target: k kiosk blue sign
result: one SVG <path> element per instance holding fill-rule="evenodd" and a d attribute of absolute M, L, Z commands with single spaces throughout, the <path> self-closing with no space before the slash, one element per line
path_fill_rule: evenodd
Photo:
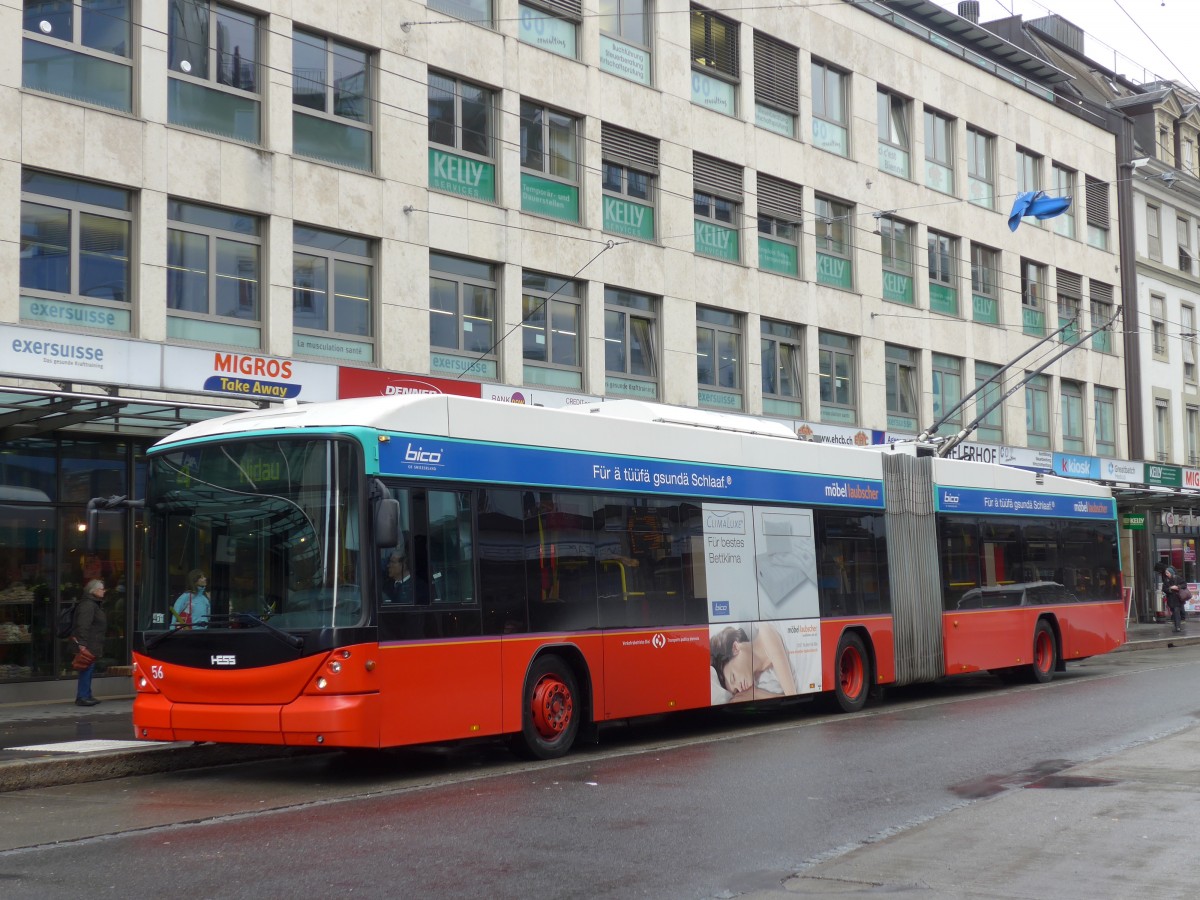
<path fill-rule="evenodd" d="M 1100 458 L 1059 453 L 1053 453 L 1053 466 L 1054 474 L 1060 477 L 1099 480 L 1101 476 Z"/>
<path fill-rule="evenodd" d="M 1099 520 L 1115 519 L 1115 503 L 1111 498 L 1079 497 L 982 489 L 937 487 L 937 512 L 995 515 L 1011 515 Z"/>
<path fill-rule="evenodd" d="M 871 479 L 846 479 L 827 476 L 555 449 L 479 443 L 417 435 L 398 434 L 379 446 L 380 473 L 445 480 L 527 485 L 533 477 L 539 486 L 592 490 L 693 496 L 731 500 L 757 500 L 880 509 L 884 506 L 883 482 Z"/>

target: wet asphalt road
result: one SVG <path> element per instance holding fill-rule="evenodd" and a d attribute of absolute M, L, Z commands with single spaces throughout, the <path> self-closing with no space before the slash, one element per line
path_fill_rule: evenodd
<path fill-rule="evenodd" d="M 810 709 L 685 717 L 608 731 L 600 744 L 554 764 L 517 763 L 502 746 L 491 742 L 367 755 L 325 755 L 0 795 L 6 826 L 0 859 L 0 883 L 7 898 L 77 897 L 82 872 L 91 896 L 160 896 L 174 883 L 193 897 L 270 897 L 330 891 L 369 897 L 727 897 L 772 888 L 807 865 L 986 797 L 1043 779 L 1068 766 L 1186 728 L 1200 716 L 1194 692 L 1180 687 L 1200 679 L 1200 646 L 1108 656 L 1073 667 L 1049 685 L 1013 689 L 985 677 L 893 692 L 887 702 L 853 716 L 823 716 Z"/>

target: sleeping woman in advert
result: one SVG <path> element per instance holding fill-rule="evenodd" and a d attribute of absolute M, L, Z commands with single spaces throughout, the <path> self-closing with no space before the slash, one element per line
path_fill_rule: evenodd
<path fill-rule="evenodd" d="M 774 624 L 763 622 L 750 625 L 753 637 L 748 637 L 745 628 L 736 626 L 726 627 L 710 637 L 711 664 L 717 682 L 722 690 L 722 697 L 714 689 L 714 702 L 736 702 L 798 694 L 796 678 L 783 640 Z"/>

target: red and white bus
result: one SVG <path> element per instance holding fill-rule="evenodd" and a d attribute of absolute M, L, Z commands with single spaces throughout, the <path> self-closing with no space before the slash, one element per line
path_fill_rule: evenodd
<path fill-rule="evenodd" d="M 830 693 L 847 712 L 862 708 L 873 686 L 908 684 L 981 669 L 1045 682 L 1068 662 L 1112 650 L 1125 640 L 1115 505 L 1104 487 L 1007 468 L 901 452 L 824 446 L 798 440 L 785 425 L 623 400 L 570 411 L 531 408 L 449 396 L 368 398 L 244 413 L 189 426 L 151 448 L 145 514 L 147 537 L 135 643 L 135 731 L 138 738 L 345 747 L 384 747 L 508 733 L 526 751 L 544 759 L 567 753 L 580 730 L 608 721 L 747 700 Z M 187 628 L 171 610 L 188 601 L 187 583 L 204 574 L 210 587 Z"/>

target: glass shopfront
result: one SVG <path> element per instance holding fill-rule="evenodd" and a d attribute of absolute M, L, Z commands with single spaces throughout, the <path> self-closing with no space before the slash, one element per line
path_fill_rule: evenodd
<path fill-rule="evenodd" d="M 91 542 L 88 538 L 87 503 L 92 497 L 141 496 L 144 484 L 143 454 L 149 442 L 65 434 L 49 438 L 17 438 L 0 444 L 0 684 L 75 677 L 70 667 L 71 651 L 55 634 L 58 610 L 79 600 L 85 583 L 97 577 L 106 584 L 107 639 L 96 674 L 130 663 L 129 626 L 132 604 L 127 602 L 140 556 L 137 539 L 141 514 L 123 510 L 99 514 Z"/>

